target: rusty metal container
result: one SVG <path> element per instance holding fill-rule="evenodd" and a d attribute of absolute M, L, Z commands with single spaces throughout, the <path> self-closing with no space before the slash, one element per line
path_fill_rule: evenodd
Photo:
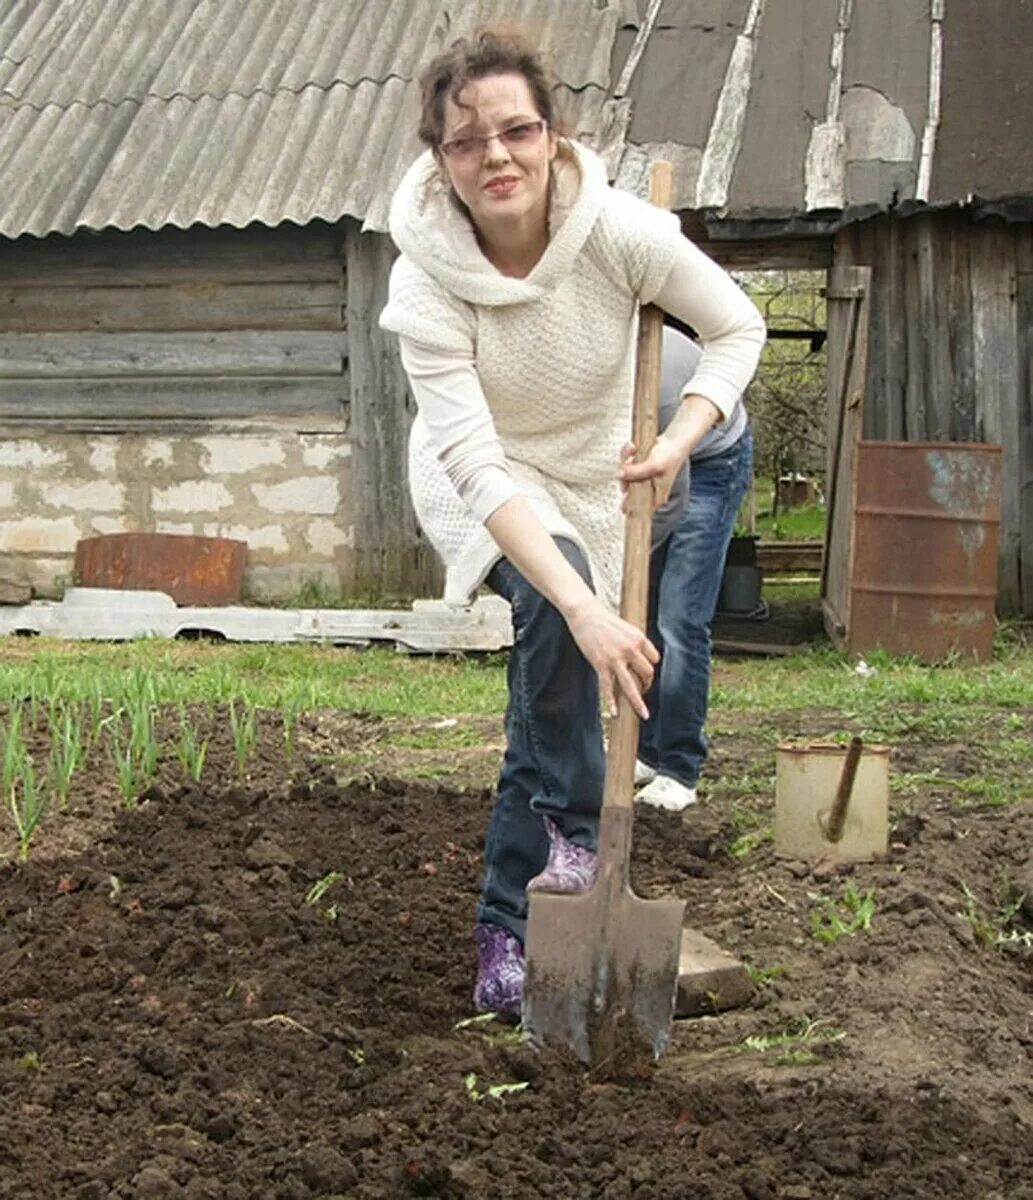
<path fill-rule="evenodd" d="M 829 838 L 822 819 L 832 808 L 847 754 L 847 747 L 829 743 L 784 743 L 777 746 L 774 833 L 774 849 L 776 856 L 813 861 L 827 856 L 843 861 L 871 861 L 885 856 L 888 849 L 889 811 L 889 746 L 870 744 L 862 748 L 841 834 L 835 841 Z"/>
<path fill-rule="evenodd" d="M 153 533 L 129 533 L 106 535 L 80 540 L 76 546 L 75 569 L 80 586 L 126 590 L 156 590 L 168 593 L 179 605 L 202 606 L 220 606 L 240 601 L 247 543 L 236 539 Z"/>
<path fill-rule="evenodd" d="M 860 441 L 857 450 L 845 648 L 858 654 L 879 646 L 894 654 L 911 654 L 926 662 L 939 661 L 954 651 L 981 661 L 990 657 L 995 626 L 1000 512 L 1000 446 L 951 443 L 909 443 Z"/>

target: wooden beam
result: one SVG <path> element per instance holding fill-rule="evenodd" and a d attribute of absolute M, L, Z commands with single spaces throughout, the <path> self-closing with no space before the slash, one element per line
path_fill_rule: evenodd
<path fill-rule="evenodd" d="M 343 274 L 337 280 L 232 282 L 221 280 L 167 282 L 155 279 L 142 282 L 103 285 L 13 284 L 6 278 L 0 286 L 0 334 L 54 332 L 112 332 L 116 331 L 157 332 L 283 329 L 288 330 L 340 330 L 343 322 L 344 285 Z"/>
<path fill-rule="evenodd" d="M 698 229 L 697 236 L 687 233 L 706 254 L 728 270 L 827 270 L 833 263 L 833 240 L 831 236 L 786 237 L 739 240 L 712 239 L 698 236 Z"/>
<path fill-rule="evenodd" d="M 319 418 L 338 430 L 346 429 L 349 402 L 347 375 L 332 377 L 277 377 L 273 376 L 92 379 L 0 379 L 0 421 L 27 422 L 52 420 L 124 423 L 135 419 L 158 420 L 187 420 L 293 418 Z"/>
<path fill-rule="evenodd" d="M 106 231 L 98 234 L 84 232 L 68 237 L 55 234 L 43 239 L 25 237 L 13 242 L 0 239 L 0 278 L 7 285 L 52 287 L 58 278 L 65 286 L 112 286 L 124 284 L 220 281 L 225 282 L 332 282 L 341 278 L 343 229 L 315 221 L 301 229 L 287 225 L 274 229 L 257 226 L 242 230 L 222 229 Z"/>
<path fill-rule="evenodd" d="M 197 377 L 342 376 L 348 346 L 344 332 L 312 332 L 261 330 L 210 333 L 52 333 L 0 335 L 0 380 L 75 380 L 97 378 Z"/>
<path fill-rule="evenodd" d="M 384 595 L 418 596 L 439 594 L 441 574 L 436 556 L 419 531 L 408 495 L 407 446 L 414 407 L 394 336 L 379 329 L 378 317 L 386 303 L 394 251 L 386 235 L 360 232 L 357 225 L 350 225 L 346 243 L 347 313 L 350 353 L 349 371 L 352 424 L 352 501 L 355 536 L 356 590 Z"/>
<path fill-rule="evenodd" d="M 773 542 L 756 544 L 757 563 L 765 577 L 773 575 L 806 571 L 820 572 L 822 563 L 823 543 L 819 541 L 801 541 L 799 542 Z"/>

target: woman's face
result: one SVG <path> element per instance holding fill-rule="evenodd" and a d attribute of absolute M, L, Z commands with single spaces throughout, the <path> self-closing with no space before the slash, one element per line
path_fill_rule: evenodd
<path fill-rule="evenodd" d="M 446 97 L 444 116 L 444 134 L 439 156 L 453 188 L 466 206 L 478 228 L 497 228 L 502 224 L 525 224 L 528 219 L 546 221 L 550 164 L 556 153 L 556 138 L 539 113 L 526 80 L 520 73 L 505 73 L 471 81 L 459 95 L 460 104 Z"/>

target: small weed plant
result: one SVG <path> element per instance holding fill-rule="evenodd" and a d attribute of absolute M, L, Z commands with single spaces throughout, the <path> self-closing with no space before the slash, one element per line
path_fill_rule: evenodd
<path fill-rule="evenodd" d="M 963 880 L 960 885 L 966 905 L 956 914 L 968 922 L 978 945 L 1001 952 L 1027 952 L 1033 949 L 1033 931 L 1018 929 L 1017 921 L 1025 900 L 1025 894 L 1013 894 L 1007 886 L 1003 889 L 1003 898 L 997 899 L 995 911 L 989 912 L 968 885 Z"/>
<path fill-rule="evenodd" d="M 812 937 L 832 945 L 844 936 L 850 936 L 869 929 L 876 909 L 874 890 L 868 889 L 862 894 L 852 879 L 847 885 L 842 897 L 837 900 L 831 900 L 810 892 L 808 898 L 821 906 L 812 911 Z"/>
<path fill-rule="evenodd" d="M 468 1096 L 475 1101 L 481 1101 L 485 1099 L 496 1099 L 526 1090 L 529 1085 L 527 1081 L 516 1083 L 505 1083 L 480 1087 L 475 1073 L 471 1072 L 464 1076 L 463 1081 Z"/>
<path fill-rule="evenodd" d="M 781 964 L 774 964 L 768 968 L 746 963 L 746 969 L 753 983 L 758 986 L 765 984 L 775 979 L 783 977 L 787 972 L 786 967 Z"/>
<path fill-rule="evenodd" d="M 333 885 L 343 878 L 342 872 L 330 871 L 312 884 L 305 896 L 305 903 L 309 905 L 316 905 L 322 900 Z"/>
<path fill-rule="evenodd" d="M 816 1048 L 840 1041 L 847 1036 L 844 1031 L 833 1028 L 823 1021 L 802 1017 L 791 1025 L 787 1030 L 771 1034 L 750 1035 L 732 1048 L 734 1052 L 767 1054 L 773 1051 L 778 1052 L 775 1060 L 777 1064 L 794 1066 L 811 1065 L 820 1060 Z"/>
<path fill-rule="evenodd" d="M 729 853 L 735 858 L 744 858 L 761 846 L 773 842 L 773 825 L 764 815 L 740 806 L 735 806 L 732 811 L 732 824 L 736 831 L 736 835 L 729 844 Z"/>

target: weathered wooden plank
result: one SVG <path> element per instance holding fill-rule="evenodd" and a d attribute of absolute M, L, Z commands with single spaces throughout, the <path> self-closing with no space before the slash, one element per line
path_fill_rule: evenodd
<path fill-rule="evenodd" d="M 903 437 L 903 381 L 895 371 L 899 359 L 900 315 L 893 310 L 894 293 L 899 281 L 892 252 L 894 233 L 888 217 L 880 217 L 850 226 L 837 235 L 837 263 L 870 266 L 872 272 L 869 299 L 869 342 L 867 395 L 862 417 L 864 436 L 876 439 L 895 439 Z"/>
<path fill-rule="evenodd" d="M 919 344 L 924 355 L 922 368 L 925 379 L 925 404 L 926 438 L 935 441 L 953 440 L 954 436 L 951 421 L 953 374 L 949 322 L 949 253 L 950 231 L 937 215 L 917 217 L 913 228 L 916 256 L 916 275 L 921 339 Z"/>
<path fill-rule="evenodd" d="M 27 237 L 13 242 L 0 240 L 0 278 L 6 283 L 48 286 L 58 277 L 68 284 L 105 286 L 154 280 L 186 282 L 216 279 L 238 282 L 285 281 L 334 281 L 343 268 L 343 229 L 314 221 L 302 229 L 286 226 L 275 229 L 256 226 L 248 229 L 138 230 L 127 233 L 108 231 L 100 234 L 80 233 L 70 237 L 55 235 L 39 240 Z"/>
<path fill-rule="evenodd" d="M 828 354 L 827 517 L 822 566 L 822 599 L 826 626 L 831 638 L 841 645 L 850 623 L 850 581 L 853 553 L 853 517 L 856 452 L 862 426 L 865 389 L 868 381 L 869 298 L 872 272 L 869 267 L 837 266 L 830 272 L 827 293 Z"/>
<path fill-rule="evenodd" d="M 0 379 L 62 379 L 191 376 L 341 376 L 348 344 L 344 332 L 259 331 L 212 333 L 60 333 L 0 335 Z"/>
<path fill-rule="evenodd" d="M 928 332 L 923 323 L 922 296 L 917 269 L 915 237 L 912 229 L 903 227 L 900 231 L 904 244 L 903 308 L 906 364 L 905 375 L 905 440 L 912 441 L 928 440 L 930 436 L 927 406 L 929 381 L 927 368 L 929 359 Z"/>
<path fill-rule="evenodd" d="M 1033 223 L 1014 226 L 1014 232 L 1016 251 L 1016 269 L 1021 274 L 1033 274 Z"/>
<path fill-rule="evenodd" d="M 285 281 L 240 283 L 212 280 L 106 286 L 54 282 L 49 286 L 0 283 L 0 333 L 95 331 L 221 331 L 242 329 L 329 330 L 342 328 L 345 297 L 343 271 L 337 279 L 303 282 Z"/>
<path fill-rule="evenodd" d="M 440 569 L 436 557 L 418 528 L 407 491 L 407 443 L 414 408 L 394 337 L 379 329 L 378 318 L 387 300 L 388 279 L 394 253 L 388 238 L 376 233 L 361 234 L 356 226 L 350 226 L 346 254 L 348 289 L 346 323 L 349 331 L 352 458 L 352 497 L 357 569 L 356 590 L 399 595 L 433 595 L 440 591 Z"/>
<path fill-rule="evenodd" d="M 69 420 L 111 421 L 137 419 L 228 419 L 276 416 L 317 416 L 345 427 L 349 402 L 347 374 L 335 378 L 287 377 L 235 377 L 127 379 L 56 379 L 44 380 L 0 379 L 0 421 Z"/>
<path fill-rule="evenodd" d="M 975 407 L 975 384 L 973 352 L 971 272 L 969 222 L 952 221 L 948 260 L 949 268 L 945 289 L 949 338 L 946 353 L 951 356 L 952 376 L 951 419 L 952 440 L 963 442 L 978 441 Z"/>
<path fill-rule="evenodd" d="M 892 217 L 880 218 L 882 229 L 880 248 L 885 277 L 882 289 L 882 314 L 884 334 L 882 379 L 884 416 L 879 436 L 884 440 L 904 440 L 907 435 L 907 352 L 908 332 L 905 321 L 905 280 L 909 259 L 901 221 Z"/>
<path fill-rule="evenodd" d="M 970 267 L 973 320 L 972 330 L 976 428 L 984 441 L 1002 444 L 1001 478 L 1002 498 L 999 540 L 998 613 L 1007 617 L 1022 611 L 1021 567 L 1022 553 L 1022 507 L 1021 424 L 1019 397 L 1020 376 L 1014 247 L 1008 227 L 994 223 L 972 226 L 970 237 Z"/>
<path fill-rule="evenodd" d="M 1018 306 L 1018 357 L 1020 369 L 1019 396 L 1024 398 L 1025 402 L 1019 413 L 1020 424 L 1016 452 L 1017 485 L 1019 493 L 1019 509 L 1020 601 L 1016 614 L 1033 618 L 1033 271 L 1018 276 L 1017 302 Z"/>
<path fill-rule="evenodd" d="M 821 570 L 823 546 L 821 541 L 806 541 L 808 542 L 759 543 L 756 548 L 757 563 L 765 577 L 774 575 L 807 571 L 816 572 Z"/>

